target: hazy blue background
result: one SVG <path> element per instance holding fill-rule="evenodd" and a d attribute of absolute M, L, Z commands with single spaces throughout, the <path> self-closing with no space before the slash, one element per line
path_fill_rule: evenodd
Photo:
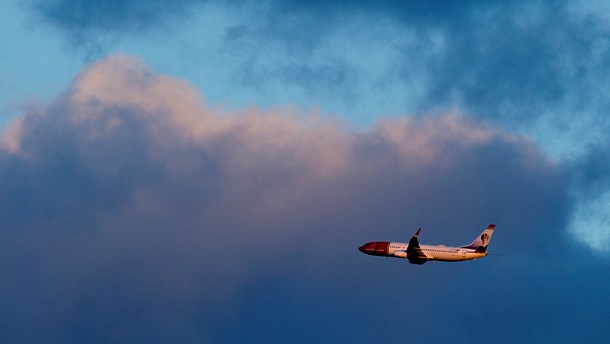
<path fill-rule="evenodd" d="M 392 341 L 486 343 L 602 341 L 608 337 L 610 269 L 610 100 L 610 6 L 601 1 L 421 2 L 266 1 L 237 4 L 228 1 L 34 0 L 0 3 L 0 124 L 2 131 L 0 154 L 0 267 L 0 341 L 21 343 L 192 342 L 346 342 L 369 343 Z M 490 249 L 503 254 L 468 263 L 411 265 L 404 260 L 369 257 L 356 250 L 363 243 L 376 240 L 407 241 L 420 225 L 422 243 L 467 244 L 490 223 L 498 224 Z"/>

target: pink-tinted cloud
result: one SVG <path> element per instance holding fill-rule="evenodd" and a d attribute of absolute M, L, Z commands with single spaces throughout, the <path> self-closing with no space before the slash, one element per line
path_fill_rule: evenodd
<path fill-rule="evenodd" d="M 0 255 L 3 271 L 9 271 L 0 288 L 12 298 L 2 301 L 3 321 L 11 326 L 5 337 L 10 340 L 43 338 L 85 340 L 103 332 L 102 341 L 138 338 L 140 330 L 161 339 L 212 339 L 226 324 L 239 323 L 252 316 L 239 307 L 243 296 L 257 293 L 261 276 L 276 275 L 289 291 L 293 283 L 325 291 L 340 279 L 354 279 L 359 255 L 355 248 L 364 241 L 406 239 L 411 233 L 405 229 L 423 226 L 431 229 L 423 234 L 432 242 L 465 243 L 487 223 L 498 222 L 497 247 L 544 248 L 539 236 L 555 235 L 553 226 L 563 223 L 564 181 L 556 167 L 527 138 L 454 114 L 437 117 L 384 119 L 365 132 L 354 132 L 342 121 L 288 106 L 266 111 L 254 109 L 232 112 L 206 105 L 199 92 L 180 80 L 160 75 L 132 57 L 114 56 L 87 67 L 54 103 L 25 113 L 4 135 L 0 161 L 2 225 L 6 235 Z M 75 328 L 82 328 L 78 338 L 71 337 Z"/>

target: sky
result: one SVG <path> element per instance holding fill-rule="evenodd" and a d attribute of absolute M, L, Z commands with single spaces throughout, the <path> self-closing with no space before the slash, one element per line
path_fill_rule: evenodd
<path fill-rule="evenodd" d="M 268 1 L 236 3 L 228 1 L 49 0 L 11 0 L 0 3 L 0 186 L 0 269 L 0 341 L 17 343 L 192 343 L 317 343 L 397 341 L 475 343 L 600 342 L 608 338 L 610 269 L 610 100 L 610 6 L 602 1 L 387 1 Z M 407 241 L 420 226 L 422 244 L 466 245 L 490 223 L 497 225 L 489 251 L 500 254 L 469 262 L 411 265 L 405 260 L 365 256 L 356 249 L 368 241 Z"/>

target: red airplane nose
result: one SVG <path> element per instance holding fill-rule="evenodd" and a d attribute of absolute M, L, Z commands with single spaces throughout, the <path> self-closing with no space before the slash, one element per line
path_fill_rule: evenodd
<path fill-rule="evenodd" d="M 384 256 L 388 255 L 389 248 L 389 242 L 370 242 L 366 244 L 359 247 L 358 250 L 366 254 L 380 256 Z"/>
<path fill-rule="evenodd" d="M 357 249 L 361 252 L 364 253 L 366 253 L 365 249 L 366 249 L 367 244 L 361 246 Z"/>

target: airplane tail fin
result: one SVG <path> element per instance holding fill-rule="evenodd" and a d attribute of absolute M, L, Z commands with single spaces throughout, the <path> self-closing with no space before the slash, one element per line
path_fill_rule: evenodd
<path fill-rule="evenodd" d="M 474 241 L 470 244 L 462 247 L 465 248 L 475 249 L 475 252 L 479 253 L 483 253 L 487 251 L 487 247 L 490 241 L 495 228 L 495 224 L 490 224 L 480 235 L 476 237 Z"/>

